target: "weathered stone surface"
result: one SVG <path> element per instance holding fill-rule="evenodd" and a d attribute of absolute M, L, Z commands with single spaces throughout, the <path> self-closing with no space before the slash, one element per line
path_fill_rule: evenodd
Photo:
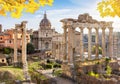
<path fill-rule="evenodd" d="M 120 65 L 116 62 L 112 62 L 108 65 L 110 65 L 111 68 L 112 66 L 112 70 L 119 70 Z"/>
<path fill-rule="evenodd" d="M 101 81 L 101 79 L 97 79 L 97 78 L 86 75 L 84 75 L 77 77 L 78 83 L 79 84 L 120 84 L 118 83 L 119 81 L 111 79 L 112 80 L 106 80 L 102 79 Z"/>

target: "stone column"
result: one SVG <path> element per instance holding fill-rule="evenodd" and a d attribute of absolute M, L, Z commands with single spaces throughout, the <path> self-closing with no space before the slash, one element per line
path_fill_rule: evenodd
<path fill-rule="evenodd" d="M 18 27 L 17 23 L 15 26 L 14 33 L 14 63 L 15 67 L 17 62 L 18 62 L 17 55 L 17 25 Z"/>
<path fill-rule="evenodd" d="M 61 60 L 60 49 L 60 42 L 58 40 L 58 54 L 59 58 L 57 59 Z"/>
<path fill-rule="evenodd" d="M 83 34 L 83 29 L 84 28 L 80 27 L 81 32 L 80 33 L 80 56 L 81 60 L 84 60 L 84 47 Z"/>
<path fill-rule="evenodd" d="M 26 28 L 26 22 L 22 22 L 22 62 L 25 63 L 26 63 L 26 53 L 27 55 L 26 50 L 26 43 L 27 45 L 26 38 L 26 31 L 25 26 Z"/>
<path fill-rule="evenodd" d="M 102 28 L 102 57 L 105 57 L 106 55 L 106 47 L 105 34 L 105 29 L 107 28 Z"/>
<path fill-rule="evenodd" d="M 88 27 L 88 58 L 90 61 L 91 57 L 91 48 L 92 50 L 91 46 L 91 42 L 92 44 L 91 39 L 91 29 L 93 29 Z"/>
<path fill-rule="evenodd" d="M 95 37 L 96 35 L 95 39 L 95 43 L 96 49 L 95 47 L 96 59 L 100 58 L 99 57 L 99 28 L 95 28 L 96 32 L 96 33 Z"/>
<path fill-rule="evenodd" d="M 28 73 L 28 68 L 27 59 L 26 46 L 27 42 L 26 41 L 26 27 L 27 21 L 23 21 L 21 24 L 22 34 L 22 57 L 23 69 L 24 75 L 26 80 L 30 80 L 30 77 Z"/>
<path fill-rule="evenodd" d="M 73 55 L 72 49 L 73 45 L 72 40 L 73 39 L 72 34 L 73 32 L 71 27 L 69 27 L 68 30 L 68 63 L 71 63 L 72 61 L 71 62 L 72 58 L 72 53 Z"/>
<path fill-rule="evenodd" d="M 73 56 L 75 53 L 74 51 L 73 53 L 73 48 L 75 52 L 75 42 L 76 42 L 75 39 L 76 41 L 75 35 L 75 31 L 73 27 L 71 27 L 71 39 L 72 45 L 71 52 L 70 63 L 73 64 Z"/>
<path fill-rule="evenodd" d="M 113 27 L 109 28 L 109 57 L 112 58 L 113 58 L 113 28 L 111 28 Z"/>
<path fill-rule="evenodd" d="M 63 53 L 64 51 L 63 59 L 66 60 L 67 60 L 67 26 L 64 26 L 63 29 L 64 29 L 63 40 L 64 50 Z"/>

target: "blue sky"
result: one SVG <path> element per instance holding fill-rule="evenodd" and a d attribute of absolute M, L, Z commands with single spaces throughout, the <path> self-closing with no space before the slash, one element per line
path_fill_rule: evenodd
<path fill-rule="evenodd" d="M 61 19 L 68 18 L 77 18 L 79 14 L 88 13 L 95 19 L 100 20 L 110 21 L 114 21 L 113 27 L 114 27 L 116 31 L 120 26 L 119 21 L 120 23 L 120 18 L 117 17 L 113 18 L 108 17 L 104 18 L 101 18 L 97 10 L 96 9 L 97 3 L 101 1 L 102 0 L 55 0 L 52 7 L 47 6 L 45 7 L 41 7 L 40 10 L 36 11 L 35 14 L 24 13 L 23 16 L 19 19 L 11 18 L 10 16 L 4 17 L 0 16 L 0 24 L 4 25 L 3 26 L 3 30 L 6 29 L 14 28 L 14 25 L 19 23 L 23 21 L 23 20 L 27 20 L 28 21 L 27 28 L 30 29 L 32 28 L 34 30 L 38 30 L 40 21 L 41 21 L 43 17 L 44 11 L 47 11 L 47 16 L 50 21 L 51 21 L 52 27 L 53 28 L 55 28 L 55 30 L 61 33 L 63 32 L 62 29 L 62 23 L 60 21 Z"/>

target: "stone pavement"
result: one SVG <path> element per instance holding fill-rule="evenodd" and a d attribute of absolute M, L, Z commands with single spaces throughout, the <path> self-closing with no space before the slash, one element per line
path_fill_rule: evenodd
<path fill-rule="evenodd" d="M 52 69 L 48 70 L 43 70 L 39 71 L 41 72 L 47 76 L 48 76 L 55 79 L 57 82 L 57 84 L 75 84 L 73 81 L 60 77 L 53 76 L 52 73 Z"/>

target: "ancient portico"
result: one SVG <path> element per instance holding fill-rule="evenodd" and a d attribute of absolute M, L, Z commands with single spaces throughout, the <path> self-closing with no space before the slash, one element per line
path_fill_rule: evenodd
<path fill-rule="evenodd" d="M 105 31 L 108 27 L 109 31 L 109 57 L 111 57 L 112 59 L 113 55 L 112 57 L 113 53 L 113 44 L 112 46 L 113 38 L 113 29 L 112 24 L 113 22 L 98 21 L 94 19 L 90 16 L 88 16 L 90 15 L 86 13 L 84 14 L 79 15 L 78 19 L 74 19 L 70 18 L 66 19 L 62 19 L 61 22 L 63 23 L 64 35 L 63 34 L 64 38 L 63 42 L 64 44 L 64 57 L 65 55 L 67 59 L 65 60 L 68 60 L 69 63 L 72 63 L 73 61 L 73 50 L 75 47 L 75 38 L 76 40 L 75 33 L 75 29 L 78 28 L 80 29 L 80 57 L 82 61 L 84 58 L 84 47 L 83 43 L 84 45 L 83 39 L 84 29 L 87 28 L 88 30 L 88 60 L 92 59 L 91 58 L 92 52 L 91 54 L 92 46 L 91 36 L 92 34 L 92 29 L 95 29 L 95 37 L 96 53 L 96 58 L 98 58 L 99 52 L 98 48 L 99 44 L 98 38 L 99 34 L 99 31 L 101 28 L 102 32 L 102 56 L 105 57 L 106 55 L 106 49 L 105 34 L 106 32 Z"/>

